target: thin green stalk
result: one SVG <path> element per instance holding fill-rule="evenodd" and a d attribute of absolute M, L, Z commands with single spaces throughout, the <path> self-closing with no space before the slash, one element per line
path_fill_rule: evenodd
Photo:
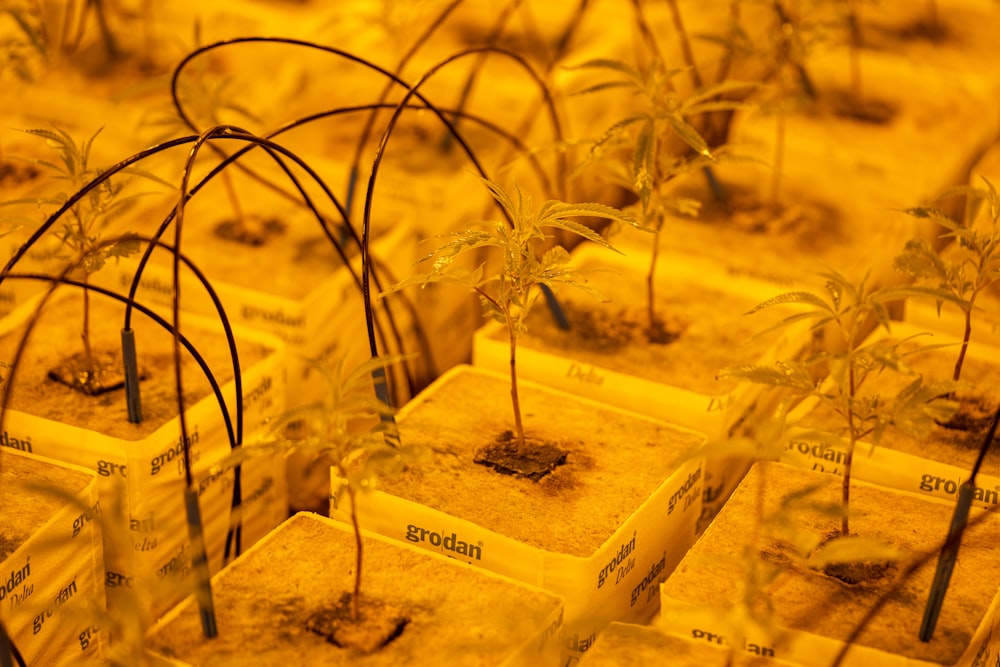
<path fill-rule="evenodd" d="M 655 272 L 659 251 L 660 230 L 656 229 L 653 233 L 650 262 L 646 280 L 647 286 L 647 303 L 649 334 L 651 340 L 655 334 L 657 325 L 657 318 L 655 310 Z"/>
<path fill-rule="evenodd" d="M 674 27 L 678 37 L 684 62 L 689 69 L 694 89 L 699 89 L 703 87 L 704 83 L 699 70 L 696 65 L 692 49 L 690 43 L 676 0 L 668 0 L 668 2 Z"/>
<path fill-rule="evenodd" d="M 89 290 L 85 288 L 83 291 L 83 313 L 81 337 L 86 358 L 86 367 L 88 371 L 95 371 L 95 360 L 93 355 L 90 337 L 90 297 Z M 82 280 L 86 286 L 87 280 L 85 275 Z"/>
<path fill-rule="evenodd" d="M 968 307 L 964 311 L 964 328 L 963 337 L 958 356 L 953 371 L 953 381 L 957 382 L 960 378 L 964 362 L 971 339 L 972 323 L 972 310 L 975 297 L 975 292 L 970 299 Z"/>
<path fill-rule="evenodd" d="M 841 536 L 846 537 L 850 536 L 849 523 L 850 483 L 853 457 L 856 441 L 854 418 L 854 404 L 856 391 L 853 354 L 848 354 L 848 407 L 847 411 L 849 444 L 844 463 L 844 470 L 842 486 L 842 507 L 843 513 L 841 521 Z"/>
<path fill-rule="evenodd" d="M 514 415 L 517 440 L 517 453 L 523 453 L 526 449 L 524 431 L 519 401 L 516 361 L 516 349 L 517 335 L 514 323 L 508 313 L 506 319 L 510 345 L 510 381 L 511 389 L 510 391 Z"/>
<path fill-rule="evenodd" d="M 355 551 L 355 564 L 354 587 L 352 599 L 352 617 L 355 622 L 360 621 L 360 613 L 359 609 L 361 590 L 362 564 L 363 560 L 363 544 L 360 526 L 357 513 L 357 500 L 355 488 L 350 484 L 346 484 L 350 503 L 350 516 L 354 534 L 356 548 Z"/>

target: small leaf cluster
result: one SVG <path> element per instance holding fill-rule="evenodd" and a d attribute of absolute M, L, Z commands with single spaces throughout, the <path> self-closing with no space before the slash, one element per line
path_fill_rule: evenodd
<path fill-rule="evenodd" d="M 613 123 L 593 144 L 582 166 L 600 160 L 608 164 L 615 180 L 639 199 L 644 224 L 659 231 L 667 214 L 697 216 L 699 202 L 686 198 L 664 198 L 660 191 L 661 187 L 674 177 L 713 162 L 715 158 L 706 140 L 692 122 L 692 118 L 713 112 L 742 108 L 742 103 L 723 97 L 733 93 L 744 93 L 757 85 L 753 83 L 726 81 L 705 86 L 684 97 L 671 82 L 677 75 L 688 71 L 687 67 L 668 68 L 655 58 L 644 71 L 620 61 L 609 59 L 594 59 L 579 65 L 577 69 L 595 69 L 616 74 L 618 78 L 598 83 L 583 90 L 580 95 L 611 89 L 626 89 L 643 98 L 642 110 Z M 675 134 L 694 152 L 694 157 L 663 155 L 662 145 L 669 132 Z M 606 159 L 606 154 L 624 145 L 630 149 L 628 159 L 621 162 Z"/>
<path fill-rule="evenodd" d="M 914 352 L 903 345 L 913 341 L 887 338 L 864 343 L 863 339 L 873 325 L 890 331 L 889 303 L 910 295 L 914 287 L 871 287 L 866 276 L 855 284 L 837 271 L 821 274 L 826 278 L 823 295 L 807 291 L 796 291 L 780 294 L 757 305 L 748 314 L 783 304 L 795 304 L 802 307 L 762 333 L 767 333 L 801 321 L 811 321 L 810 331 L 817 332 L 821 330 L 838 332 L 839 340 L 827 344 L 827 349 L 803 359 L 780 360 L 771 365 L 743 365 L 724 368 L 718 375 L 783 389 L 799 399 L 811 397 L 827 405 L 845 421 L 842 436 L 848 437 L 851 444 L 868 437 L 875 444 L 890 424 L 917 436 L 927 436 L 937 419 L 948 418 L 957 406 L 945 397 L 955 388 L 951 382 L 928 382 L 908 366 L 906 358 Z M 897 395 L 885 396 L 877 392 L 861 392 L 862 388 L 870 379 L 889 371 L 914 377 Z"/>
<path fill-rule="evenodd" d="M 905 209 L 904 213 L 920 219 L 930 220 L 944 229 L 943 238 L 954 242 L 947 251 L 939 251 L 924 239 L 913 239 L 907 242 L 903 252 L 894 259 L 894 267 L 924 288 L 923 296 L 936 302 L 939 316 L 943 303 L 948 302 L 955 304 L 965 315 L 965 331 L 962 350 L 956 363 L 953 379 L 960 379 L 964 350 L 968 346 L 972 328 L 972 317 L 977 298 L 981 292 L 1000 278 L 1000 195 L 992 182 L 984 178 L 985 187 L 954 187 L 939 195 L 937 201 L 950 197 L 965 196 L 969 203 L 966 221 L 957 221 L 936 206 L 930 205 Z M 988 209 L 988 221 L 982 228 L 973 224 L 979 209 L 985 205 Z"/>
<path fill-rule="evenodd" d="M 139 241 L 134 235 L 126 234 L 112 241 L 103 241 L 102 233 L 110 222 L 128 211 L 144 193 L 123 194 L 129 179 L 121 181 L 104 178 L 70 209 L 54 233 L 68 253 L 56 251 L 55 256 L 70 260 L 87 275 L 102 268 L 108 259 L 124 257 L 137 253 L 140 249 Z M 44 139 L 49 148 L 57 154 L 58 160 L 34 158 L 25 161 L 47 170 L 55 181 L 67 183 L 69 192 L 76 192 L 101 175 L 101 170 L 90 165 L 90 155 L 93 143 L 102 130 L 100 129 L 79 145 L 67 131 L 58 128 L 24 130 L 29 134 Z M 66 204 L 70 196 L 65 189 L 51 195 L 16 199 L 0 203 L 4 206 L 26 204 L 57 209 Z M 150 173 L 131 168 L 127 173 L 140 176 L 170 188 L 168 183 Z"/>
<path fill-rule="evenodd" d="M 518 189 L 512 198 L 501 186 L 484 178 L 484 183 L 511 221 L 500 220 L 488 223 L 482 228 L 456 232 L 445 236 L 451 240 L 425 257 L 420 261 L 431 261 L 431 271 L 416 274 L 392 287 L 390 292 L 412 285 L 425 285 L 438 282 L 452 282 L 467 286 L 478 294 L 486 315 L 511 328 L 516 336 L 524 332 L 526 317 L 540 296 L 540 286 L 570 285 L 600 296 L 587 283 L 581 270 L 569 264 L 569 252 L 560 246 L 554 246 L 540 254 L 539 250 L 549 239 L 546 229 L 561 229 L 612 250 L 612 246 L 598 233 L 571 218 L 580 217 L 599 217 L 635 227 L 640 226 L 634 219 L 617 209 L 597 203 L 569 204 L 549 199 L 534 211 L 530 198 L 525 198 Z M 499 249 L 502 254 L 498 271 L 487 276 L 484 265 L 468 270 L 456 264 L 456 259 L 471 250 L 490 247 Z"/>
<path fill-rule="evenodd" d="M 379 478 L 396 474 L 423 455 L 418 447 L 396 445 L 391 408 L 378 399 L 372 387 L 372 373 L 399 361 L 399 357 L 391 356 L 371 359 L 349 370 L 343 358 L 330 362 L 310 360 L 312 366 L 326 382 L 328 391 L 321 400 L 291 410 L 276 418 L 269 429 L 270 434 L 266 440 L 252 445 L 249 451 L 297 449 L 315 456 L 328 458 L 345 484 L 334 490 L 336 500 L 343 491 L 357 492 L 375 489 Z"/>

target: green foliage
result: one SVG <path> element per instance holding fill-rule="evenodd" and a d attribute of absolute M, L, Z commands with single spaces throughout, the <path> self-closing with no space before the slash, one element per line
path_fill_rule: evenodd
<path fill-rule="evenodd" d="M 676 178 L 699 168 L 707 168 L 718 159 L 693 123 L 692 119 L 712 112 L 739 109 L 744 104 L 725 97 L 732 94 L 743 94 L 755 87 L 754 83 L 726 81 L 702 87 L 685 96 L 678 91 L 671 80 L 689 68 L 667 68 L 656 58 L 643 71 L 621 61 L 598 58 L 579 65 L 577 69 L 594 69 L 610 73 L 614 78 L 586 88 L 581 95 L 611 89 L 630 91 L 641 99 L 640 110 L 612 124 L 593 144 L 579 170 L 594 162 L 602 164 L 616 183 L 637 197 L 636 216 L 642 228 L 653 232 L 652 251 L 647 274 L 647 310 L 650 336 L 654 338 L 659 327 L 654 304 L 655 298 L 654 278 L 657 264 L 659 234 L 669 216 L 695 217 L 699 212 L 700 201 L 666 193 L 666 185 Z M 670 133 L 679 138 L 692 150 L 693 155 L 674 155 L 665 149 Z"/>
<path fill-rule="evenodd" d="M 1000 194 L 991 182 L 984 178 L 985 187 L 978 188 L 965 186 L 952 188 L 939 195 L 937 201 L 947 198 L 964 196 L 968 204 L 965 222 L 956 221 L 936 206 L 918 206 L 903 211 L 911 216 L 932 221 L 944 229 L 942 237 L 954 241 L 946 251 L 940 252 L 921 238 L 907 241 L 903 252 L 894 259 L 895 269 L 914 280 L 920 295 L 936 302 L 939 315 L 944 302 L 953 303 L 963 312 L 965 323 L 962 345 L 953 371 L 953 379 L 958 382 L 971 336 L 976 299 L 982 292 L 1000 278 Z M 985 205 L 988 209 L 988 219 L 985 225 L 978 227 L 973 224 L 977 213 Z"/>
<path fill-rule="evenodd" d="M 271 423 L 266 435 L 259 440 L 239 448 L 216 468 L 226 469 L 254 456 L 296 450 L 324 463 L 329 462 L 341 483 L 332 489 L 334 507 L 338 506 L 346 492 L 350 501 L 350 513 L 357 546 L 352 606 L 355 619 L 359 618 L 359 608 L 362 566 L 361 529 L 357 513 L 358 495 L 375 489 L 380 478 L 397 474 L 410 464 L 422 458 L 425 453 L 423 448 L 398 444 L 394 420 L 382 418 L 392 415 L 392 409 L 377 398 L 373 385 L 372 374 L 402 359 L 397 356 L 370 359 L 351 369 L 347 368 L 343 357 L 333 362 L 310 360 L 327 382 L 328 392 L 321 400 L 290 410 L 276 417 Z"/>
<path fill-rule="evenodd" d="M 296 449 L 317 458 L 329 459 L 344 483 L 342 487 L 334 490 L 338 501 L 343 492 L 360 492 L 375 489 L 379 477 L 396 474 L 423 454 L 418 448 L 394 445 L 393 420 L 382 418 L 392 415 L 392 409 L 377 398 L 372 385 L 372 373 L 401 360 L 398 356 L 371 359 L 351 369 L 346 368 L 344 358 L 330 363 L 311 359 L 310 364 L 325 380 L 328 391 L 321 400 L 292 409 L 273 419 L 264 439 L 246 446 L 248 455 Z"/>
<path fill-rule="evenodd" d="M 55 233 L 65 251 L 56 255 L 71 261 L 88 275 L 102 268 L 108 259 L 124 257 L 137 253 L 140 249 L 138 241 L 130 235 L 108 242 L 103 241 L 102 233 L 110 222 L 126 213 L 144 193 L 122 194 L 129 181 L 114 181 L 109 178 L 102 181 L 68 211 L 68 217 Z M 58 161 L 35 158 L 25 160 L 48 171 L 56 182 L 65 182 L 69 187 L 52 195 L 3 201 L 0 206 L 27 204 L 56 209 L 64 205 L 73 194 L 99 175 L 102 171 L 90 165 L 90 150 L 101 128 L 80 145 L 66 132 L 60 128 L 23 130 L 29 134 L 44 139 L 48 147 L 56 153 Z M 154 181 L 169 188 L 171 184 L 150 173 L 137 169 L 128 169 L 126 173 Z"/>
<path fill-rule="evenodd" d="M 683 97 L 671 82 L 676 75 L 686 72 L 689 68 L 668 68 L 656 59 L 644 71 L 620 61 L 607 59 L 596 59 L 577 65 L 577 69 L 596 69 L 612 73 L 616 78 L 593 85 L 580 92 L 586 94 L 612 89 L 624 89 L 642 98 L 641 110 L 614 123 L 594 142 L 584 164 L 600 159 L 606 161 L 606 153 L 624 145 L 628 147 L 629 159 L 617 163 L 611 160 L 610 168 L 616 179 L 639 199 L 643 224 L 659 231 L 666 213 L 693 215 L 697 214 L 698 202 L 681 198 L 667 199 L 661 193 L 661 187 L 673 177 L 709 163 L 715 159 L 705 139 L 692 122 L 692 118 L 717 111 L 732 110 L 743 107 L 743 103 L 723 98 L 730 93 L 745 93 L 755 87 L 755 83 L 727 81 L 706 86 Z M 669 131 L 679 138 L 696 154 L 694 160 L 663 155 L 662 146 Z"/>
<path fill-rule="evenodd" d="M 445 282 L 457 283 L 474 291 L 479 297 L 486 315 L 506 326 L 510 343 L 511 390 L 517 440 L 523 452 L 524 434 L 517 391 L 516 346 L 519 336 L 524 332 L 526 318 L 541 294 L 541 285 L 556 288 L 561 285 L 569 285 L 597 294 L 587 283 L 580 269 L 569 265 L 569 252 L 557 245 L 539 255 L 539 250 L 549 239 L 546 229 L 561 229 L 609 249 L 615 250 L 602 236 L 571 218 L 596 217 L 639 228 L 637 220 L 615 208 L 596 203 L 571 204 L 549 200 L 535 210 L 517 189 L 515 199 L 493 181 L 482 179 L 493 198 L 503 209 L 511 223 L 501 220 L 488 223 L 483 228 L 456 232 L 444 237 L 453 239 L 421 260 L 431 262 L 431 271 L 413 275 L 390 288 L 389 293 L 409 286 Z M 471 271 L 456 265 L 455 260 L 471 250 L 492 247 L 500 250 L 502 256 L 496 271 L 487 275 L 485 263 Z"/>
<path fill-rule="evenodd" d="M 831 565 L 864 562 L 874 562 L 895 561 L 903 557 L 904 553 L 888 544 L 875 539 L 859 536 L 848 536 L 829 541 L 811 553 L 808 559 L 809 565 L 817 569 L 822 569 L 827 566 Z"/>
<path fill-rule="evenodd" d="M 829 407 L 842 420 L 840 429 L 832 435 L 846 440 L 843 536 L 849 535 L 847 515 L 851 461 L 856 443 L 866 438 L 876 445 L 886 428 L 892 425 L 918 437 L 927 436 L 937 419 L 948 418 L 958 406 L 946 398 L 955 387 L 954 383 L 930 383 L 909 368 L 905 360 L 913 351 L 904 345 L 913 341 L 887 338 L 864 343 L 864 338 L 872 326 L 891 330 L 887 304 L 913 294 L 913 288 L 901 287 L 873 288 L 866 277 L 855 284 L 837 271 L 822 274 L 826 279 L 822 295 L 800 290 L 779 294 L 754 307 L 748 315 L 782 304 L 799 304 L 802 308 L 784 318 L 764 333 L 783 328 L 797 322 L 811 321 L 811 330 L 822 329 L 833 334 L 837 340 L 827 342 L 827 350 L 803 360 L 780 360 L 772 366 L 758 365 L 733 366 L 721 370 L 719 376 L 760 384 L 785 392 L 791 400 L 810 400 Z M 897 372 L 914 378 L 896 395 L 886 396 L 876 389 L 861 391 L 866 384 L 876 383 L 879 375 L 886 372 Z"/>
<path fill-rule="evenodd" d="M 410 285 L 424 285 L 437 282 L 454 282 L 468 287 L 478 294 L 487 315 L 511 328 L 518 335 L 524 331 L 526 317 L 541 295 L 540 287 L 544 285 L 555 288 L 561 285 L 571 285 L 598 295 L 588 284 L 581 270 L 569 265 L 569 253 L 559 245 L 539 254 L 540 247 L 550 238 L 544 231 L 551 228 L 564 230 L 612 250 L 613 246 L 597 233 L 572 219 L 578 217 L 599 217 L 635 227 L 640 226 L 633 218 L 615 208 L 595 203 L 570 204 L 548 200 L 536 211 L 532 210 L 530 199 L 525 199 L 518 189 L 514 200 L 495 182 L 483 179 L 491 194 L 510 217 L 512 225 L 502 220 L 489 223 L 484 229 L 472 229 L 445 235 L 450 241 L 420 260 L 433 262 L 430 272 L 413 275 L 389 289 L 393 292 Z M 470 272 L 456 265 L 455 260 L 466 252 L 483 247 L 498 248 L 503 255 L 496 274 L 484 275 L 485 264 Z"/>
<path fill-rule="evenodd" d="M 108 260 L 127 257 L 140 251 L 140 243 L 133 234 L 124 234 L 116 238 L 104 239 L 104 233 L 111 222 L 126 213 L 144 193 L 123 194 L 130 179 L 122 181 L 110 178 L 101 178 L 101 170 L 90 165 L 90 152 L 101 128 L 79 145 L 69 133 L 59 128 L 23 130 L 28 134 L 41 138 L 58 158 L 51 160 L 33 158 L 26 161 L 48 171 L 55 182 L 65 182 L 68 188 L 51 195 L 25 198 L 0 202 L 0 206 L 32 204 L 37 208 L 59 209 L 90 183 L 99 179 L 96 185 L 66 211 L 54 233 L 62 245 L 46 255 L 68 261 L 71 269 L 82 273 L 84 283 L 91 274 L 103 268 Z M 81 335 L 88 364 L 94 365 L 90 343 L 89 316 L 89 293 L 83 289 L 84 312 Z M 125 169 L 126 174 L 137 176 L 156 182 L 169 188 L 170 184 L 156 176 L 137 168 Z"/>

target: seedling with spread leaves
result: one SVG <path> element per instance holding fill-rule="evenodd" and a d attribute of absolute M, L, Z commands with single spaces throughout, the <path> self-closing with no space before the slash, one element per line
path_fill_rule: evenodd
<path fill-rule="evenodd" d="M 710 165 L 715 159 L 705 139 L 690 121 L 692 117 L 716 111 L 737 109 L 743 105 L 739 102 L 720 98 L 726 94 L 750 90 L 756 84 L 728 81 L 703 87 L 684 97 L 675 88 L 671 80 L 688 68 L 667 69 L 656 59 L 644 72 L 621 61 L 599 59 L 585 62 L 578 68 L 596 68 L 617 74 L 620 78 L 599 83 L 581 92 L 586 93 L 623 88 L 639 95 L 644 100 L 643 109 L 611 125 L 593 145 L 582 167 L 598 159 L 608 167 L 613 180 L 637 198 L 635 209 L 640 228 L 652 232 L 651 253 L 647 274 L 647 333 L 652 342 L 664 342 L 668 338 L 655 309 L 655 278 L 660 233 L 668 216 L 695 217 L 701 204 L 694 199 L 666 194 L 665 187 L 673 179 L 698 168 Z M 664 149 L 669 132 L 676 134 L 694 153 L 694 157 L 666 155 Z M 608 159 L 608 153 L 615 155 L 624 144 L 627 154 L 624 159 Z"/>
<path fill-rule="evenodd" d="M 527 316 L 540 297 L 543 284 L 553 289 L 560 285 L 571 285 L 597 295 L 587 284 L 581 270 L 569 264 L 569 254 L 562 246 L 554 246 L 539 255 L 539 249 L 548 239 L 545 229 L 561 229 L 612 250 L 613 246 L 597 233 L 571 218 L 597 217 L 632 226 L 640 226 L 632 217 L 615 208 L 597 203 L 572 204 L 549 200 L 534 210 L 518 189 L 514 199 L 496 183 L 483 179 L 492 196 L 501 207 L 508 221 L 494 221 L 483 228 L 456 232 L 449 235 L 453 240 L 428 255 L 422 261 L 433 260 L 432 269 L 427 273 L 414 275 L 392 287 L 391 292 L 408 286 L 442 282 L 454 282 L 469 288 L 479 296 L 486 315 L 504 325 L 508 334 L 511 395 L 515 427 L 512 459 L 531 460 L 529 449 L 526 443 L 518 392 L 516 356 L 518 338 L 525 331 Z M 500 249 L 502 257 L 495 273 L 487 275 L 485 263 L 472 271 L 456 265 L 455 260 L 468 251 L 490 247 Z"/>
<path fill-rule="evenodd" d="M 943 237 L 954 241 L 953 250 L 958 251 L 957 256 L 948 252 L 942 253 L 921 238 L 908 241 L 903 252 L 895 258 L 894 265 L 896 269 L 920 283 L 929 285 L 926 296 L 936 301 L 939 315 L 944 301 L 954 303 L 963 312 L 964 326 L 962 341 L 953 371 L 953 381 L 959 381 L 971 338 L 977 297 L 1000 278 L 1000 195 L 994 185 L 984 177 L 985 187 L 980 188 L 964 186 L 948 189 L 936 199 L 965 196 L 969 204 L 965 222 L 957 221 L 936 206 L 919 206 L 904 211 L 914 217 L 931 220 L 945 229 Z M 989 219 L 983 229 L 977 229 L 973 222 L 981 205 L 988 206 Z"/>
<path fill-rule="evenodd" d="M 65 212 L 61 227 L 55 234 L 61 244 L 53 251 L 52 256 L 67 262 L 86 286 L 90 275 L 102 269 L 109 259 L 117 259 L 137 253 L 140 248 L 139 240 L 127 234 L 115 239 L 105 239 L 104 234 L 110 222 L 127 211 L 143 193 L 123 194 L 128 181 L 104 180 Z M 68 182 L 70 192 L 77 192 L 102 172 L 90 165 L 90 150 L 101 129 L 79 145 L 70 134 L 59 128 L 24 130 L 29 134 L 42 138 L 59 156 L 59 161 L 31 158 L 28 162 L 52 173 L 55 180 Z M 91 348 L 89 290 L 82 288 L 83 312 L 81 327 L 82 353 L 68 360 L 63 368 L 53 372 L 53 377 L 87 394 L 97 394 L 120 385 L 123 380 L 110 380 L 109 363 L 100 359 Z M 65 190 L 53 195 L 17 199 L 0 203 L 2 205 L 33 204 L 38 207 L 60 208 L 70 199 Z M 170 187 L 166 182 L 147 172 L 132 168 L 127 173 L 141 176 Z M 117 362 L 110 362 L 110 367 L 117 367 Z"/>
<path fill-rule="evenodd" d="M 343 357 L 333 361 L 314 360 L 310 362 L 326 381 L 329 391 L 318 401 L 287 411 L 275 419 L 262 441 L 248 444 L 220 465 L 233 466 L 256 455 L 294 449 L 309 454 L 310 459 L 328 462 L 341 484 L 332 490 L 332 501 L 335 509 L 346 493 L 356 547 L 353 592 L 343 597 L 331 607 L 320 610 L 307 621 L 308 629 L 336 641 L 340 645 L 354 637 L 361 643 L 356 647 L 368 652 L 381 645 L 376 638 L 373 646 L 367 644 L 369 636 L 383 631 L 391 640 L 402 628 L 392 624 L 403 619 L 398 615 L 403 612 L 385 601 L 362 598 L 363 543 L 357 509 L 360 495 L 374 489 L 380 477 L 395 474 L 424 454 L 420 447 L 399 445 L 391 408 L 376 397 L 372 382 L 373 373 L 401 360 L 398 356 L 369 359 L 353 368 L 348 367 Z M 382 620 L 392 626 L 381 629 Z"/>
<path fill-rule="evenodd" d="M 842 494 L 841 537 L 850 536 L 849 523 L 851 469 L 856 444 L 864 439 L 876 445 L 887 426 L 893 425 L 918 437 L 926 437 L 936 422 L 950 418 L 957 406 L 946 398 L 954 383 L 927 383 L 907 367 L 901 341 L 889 338 L 865 342 L 865 338 L 873 325 L 889 331 L 891 318 L 886 304 L 925 291 L 915 287 L 872 287 L 866 276 L 855 284 L 837 271 L 822 274 L 826 279 L 824 295 L 804 291 L 796 291 L 780 294 L 757 305 L 748 314 L 784 304 L 799 304 L 805 308 L 783 318 L 764 334 L 804 320 L 812 322 L 811 331 L 826 330 L 834 339 L 825 344 L 826 350 L 803 360 L 781 360 L 772 365 L 742 365 L 724 368 L 718 375 L 766 385 L 789 392 L 792 398 L 810 399 L 828 407 L 842 420 L 840 429 L 829 438 L 819 433 L 809 434 L 829 446 L 846 441 Z M 876 382 L 876 376 L 885 371 L 895 371 L 916 377 L 895 396 L 860 391 L 867 381 Z M 826 380 L 821 377 L 826 370 L 830 374 Z"/>

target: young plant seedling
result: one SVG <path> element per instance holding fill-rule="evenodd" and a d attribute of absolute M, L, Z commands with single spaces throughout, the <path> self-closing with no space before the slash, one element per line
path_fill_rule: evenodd
<path fill-rule="evenodd" d="M 957 221 L 936 206 L 922 206 L 906 209 L 906 213 L 917 218 L 928 219 L 944 228 L 945 232 L 942 236 L 955 242 L 951 248 L 959 252 L 958 256 L 940 252 L 924 240 L 916 239 L 908 241 L 903 252 L 895 258 L 894 265 L 898 271 L 929 288 L 926 297 L 936 300 L 939 316 L 941 307 L 945 301 L 953 302 L 963 312 L 964 324 L 962 341 L 951 378 L 956 382 L 960 380 L 973 329 L 973 314 L 978 296 L 1000 278 L 1000 195 L 994 185 L 984 177 L 985 188 L 961 187 L 949 189 L 940 195 L 936 201 L 950 197 L 965 196 L 969 204 L 965 222 Z M 973 224 L 976 212 L 984 204 L 988 206 L 989 220 L 983 229 L 977 229 Z"/>
<path fill-rule="evenodd" d="M 774 15 L 774 29 L 768 32 L 772 38 L 760 50 L 760 55 L 767 65 L 775 90 L 771 102 L 762 106 L 772 108 L 776 116 L 775 147 L 772 166 L 773 170 L 769 199 L 772 209 L 779 207 L 783 167 L 787 108 L 803 97 L 811 102 L 817 99 L 817 91 L 806 66 L 807 58 L 816 39 L 813 27 L 810 23 L 798 19 L 788 12 L 781 0 L 774 0 L 772 7 Z M 794 72 L 797 85 L 791 85 L 787 78 L 789 69 Z"/>
<path fill-rule="evenodd" d="M 539 255 L 539 247 L 547 241 L 546 229 L 561 229 L 612 250 L 613 246 L 597 233 L 572 219 L 579 217 L 597 217 L 636 227 L 641 226 L 632 217 L 615 208 L 595 203 L 572 204 L 549 200 L 534 210 L 518 189 L 515 200 L 495 182 L 484 179 L 484 183 L 509 220 L 489 223 L 485 228 L 456 232 L 449 235 L 453 240 L 426 256 L 422 261 L 433 260 L 432 269 L 427 273 L 414 275 L 390 288 L 390 293 L 408 286 L 444 282 L 454 282 L 473 290 L 479 297 L 486 314 L 506 327 L 509 344 L 510 389 L 515 428 L 514 435 L 481 452 L 476 461 L 507 473 L 538 479 L 565 460 L 565 454 L 553 446 L 528 441 L 525 435 L 519 398 L 516 360 L 518 339 L 524 331 L 528 314 L 537 302 L 543 285 L 554 289 L 560 285 L 570 285 L 597 294 L 587 284 L 580 270 L 569 265 L 569 253 L 561 246 L 554 246 Z M 456 259 L 468 251 L 486 247 L 498 248 L 502 254 L 497 271 L 487 276 L 485 264 L 471 271 L 454 264 Z"/>
<path fill-rule="evenodd" d="M 845 26 L 848 56 L 849 80 L 846 94 L 836 96 L 832 99 L 833 109 L 837 114 L 860 122 L 878 124 L 888 122 L 896 112 L 895 105 L 885 100 L 865 94 L 862 77 L 861 57 L 864 47 L 864 39 L 862 27 L 862 6 L 866 0 L 831 0 L 835 5 L 839 5 Z"/>
<path fill-rule="evenodd" d="M 262 121 L 248 106 L 241 104 L 233 90 L 234 82 L 231 77 L 214 69 L 207 61 L 197 60 L 186 75 L 176 79 L 174 96 L 161 102 L 142 122 L 143 126 L 154 129 L 153 142 L 157 143 L 195 131 L 197 127 L 206 128 L 234 123 L 245 127 L 260 126 Z M 232 169 L 226 169 L 218 174 L 231 209 L 231 216 L 225 217 L 217 223 L 214 232 L 219 238 L 253 247 L 265 245 L 285 232 L 285 223 L 278 218 L 245 211 L 238 194 Z M 171 89 L 171 77 L 164 77 L 153 90 Z M 196 26 L 192 49 L 201 47 L 199 31 Z M 217 145 L 211 145 L 211 149 L 222 155 L 226 155 Z M 181 108 L 191 125 L 178 113 Z"/>
<path fill-rule="evenodd" d="M 636 215 L 640 228 L 652 231 L 651 252 L 646 281 L 648 322 L 647 331 L 650 342 L 668 343 L 671 335 L 658 317 L 655 308 L 655 278 L 660 234 L 667 218 L 671 216 L 696 217 L 700 204 L 697 200 L 665 194 L 665 187 L 673 179 L 694 169 L 708 167 L 715 159 L 705 139 L 690 121 L 691 117 L 722 110 L 731 110 L 744 106 L 738 101 L 719 99 L 728 93 L 748 91 L 757 84 L 727 81 L 701 88 L 683 98 L 671 83 L 673 77 L 684 72 L 685 68 L 666 69 L 659 61 L 655 61 L 643 72 L 623 62 L 611 60 L 593 60 L 582 64 L 578 68 L 595 68 L 608 71 L 621 77 L 586 88 L 582 93 L 623 88 L 638 95 L 644 100 L 641 110 L 611 125 L 593 145 L 583 165 L 599 160 L 607 165 L 614 181 L 637 198 Z M 665 154 L 664 145 L 669 132 L 676 134 L 694 153 L 694 157 L 669 156 Z M 624 159 L 608 159 L 607 154 L 615 155 L 624 143 L 627 154 Z"/>
<path fill-rule="evenodd" d="M 397 473 L 423 456 L 423 450 L 415 446 L 395 445 L 394 421 L 381 418 L 392 413 L 391 408 L 377 399 L 373 389 L 372 373 L 402 359 L 398 357 L 384 357 L 369 360 L 352 369 L 347 368 L 343 358 L 333 362 L 312 362 L 328 383 L 329 391 L 322 400 L 291 410 L 274 420 L 265 441 L 245 446 L 226 466 L 263 452 L 297 450 L 309 453 L 311 458 L 329 462 L 341 484 L 332 490 L 333 505 L 338 506 L 344 494 L 348 497 L 356 547 L 353 589 L 329 607 L 319 610 L 308 619 L 307 628 L 346 648 L 354 648 L 366 653 L 376 650 L 398 636 L 408 621 L 405 610 L 387 601 L 364 597 L 362 593 L 363 543 L 357 509 L 360 495 L 375 488 L 378 478 Z"/>
<path fill-rule="evenodd" d="M 889 331 L 890 323 L 887 303 L 912 295 L 914 288 L 898 287 L 873 288 L 866 277 L 854 284 L 837 271 L 822 274 L 826 279 L 824 294 L 818 295 L 804 290 L 780 294 L 756 306 L 748 315 L 781 304 L 800 304 L 805 309 L 786 317 L 765 333 L 805 320 L 812 320 L 812 331 L 826 329 L 836 339 L 827 344 L 827 350 L 804 360 L 783 360 L 771 365 L 744 365 L 725 368 L 718 375 L 780 388 L 799 399 L 809 398 L 829 407 L 842 421 L 840 430 L 826 444 L 845 443 L 840 536 L 849 537 L 850 486 L 853 457 L 857 443 L 866 439 L 876 445 L 887 426 L 893 425 L 919 437 L 925 437 L 936 422 L 950 417 L 957 406 L 945 398 L 953 388 L 953 383 L 926 383 L 919 374 L 895 396 L 885 396 L 875 392 L 860 392 L 866 381 L 877 382 L 877 375 L 888 370 L 910 374 L 900 340 L 886 339 L 865 343 L 864 339 L 873 325 Z M 829 378 L 824 380 L 821 375 L 828 370 Z M 822 440 L 823 434 L 811 434 Z"/>
<path fill-rule="evenodd" d="M 102 236 L 111 221 L 126 212 L 144 193 L 122 194 L 127 183 L 104 178 L 96 187 L 67 210 L 60 229 L 55 234 L 61 245 L 54 253 L 55 258 L 67 261 L 86 286 L 90 275 L 102 269 L 108 260 L 130 256 L 140 250 L 139 240 L 127 234 L 115 239 L 106 239 Z M 86 394 L 95 395 L 120 386 L 125 381 L 114 352 L 98 354 L 91 347 L 89 290 L 82 288 L 83 310 L 81 329 L 82 352 L 66 360 L 62 367 L 50 371 L 50 376 Z M 80 145 L 62 128 L 24 130 L 29 134 L 42 138 L 59 156 L 59 162 L 40 159 L 29 159 L 30 163 L 54 174 L 54 179 L 68 182 L 71 192 L 76 192 L 101 174 L 101 170 L 90 166 L 90 151 L 100 129 Z M 51 196 L 23 198 L 4 202 L 0 205 L 34 204 L 38 207 L 62 207 L 71 197 L 64 191 Z M 166 182 L 147 172 L 129 168 L 128 173 L 141 176 L 170 187 Z"/>

